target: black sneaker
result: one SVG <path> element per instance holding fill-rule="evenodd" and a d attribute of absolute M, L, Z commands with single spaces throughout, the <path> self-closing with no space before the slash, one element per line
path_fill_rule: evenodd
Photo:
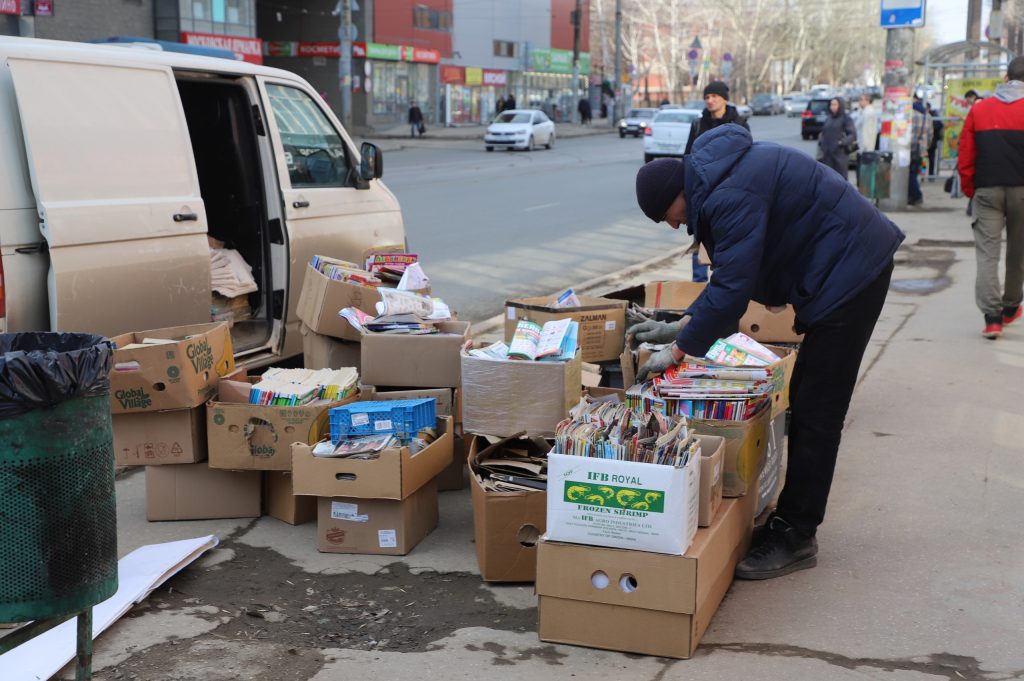
<path fill-rule="evenodd" d="M 814 537 L 805 537 L 781 517 L 773 516 L 756 535 L 746 556 L 736 567 L 735 577 L 740 579 L 757 580 L 773 578 L 816 566 L 817 543 Z"/>

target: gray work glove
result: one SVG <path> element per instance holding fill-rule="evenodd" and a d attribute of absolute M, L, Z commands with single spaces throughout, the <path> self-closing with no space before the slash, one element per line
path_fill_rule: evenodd
<path fill-rule="evenodd" d="M 673 354 L 674 343 L 671 343 L 651 356 L 638 371 L 636 377 L 637 383 L 642 383 L 654 377 L 661 375 L 666 369 L 677 364 L 677 362 Z"/>
<path fill-rule="evenodd" d="M 633 325 L 627 329 L 627 336 L 634 348 L 645 342 L 658 345 L 673 342 L 679 332 L 679 324 L 675 322 L 649 320 Z"/>
<path fill-rule="evenodd" d="M 650 315 L 650 311 L 635 304 L 631 304 L 625 311 L 626 321 L 628 328 L 651 319 Z"/>

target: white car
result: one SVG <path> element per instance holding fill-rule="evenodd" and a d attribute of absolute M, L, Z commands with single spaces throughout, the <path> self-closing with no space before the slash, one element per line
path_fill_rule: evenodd
<path fill-rule="evenodd" d="M 743 119 L 747 120 L 752 117 L 753 113 L 752 109 L 749 105 L 743 104 L 737 104 L 736 107 L 738 116 Z"/>
<path fill-rule="evenodd" d="M 665 109 L 658 112 L 647 126 L 644 138 L 644 161 L 648 162 L 657 157 L 666 156 L 683 157 L 690 132 L 691 126 L 699 121 L 702 112 L 694 109 Z"/>
<path fill-rule="evenodd" d="M 501 112 L 488 127 L 484 136 L 485 148 L 489 153 L 496 147 L 505 147 L 511 149 L 533 150 L 540 144 L 551 150 L 555 142 L 555 125 L 541 110 L 515 109 Z"/>

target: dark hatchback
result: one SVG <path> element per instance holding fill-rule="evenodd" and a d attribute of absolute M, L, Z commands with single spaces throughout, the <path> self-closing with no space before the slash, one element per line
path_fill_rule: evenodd
<path fill-rule="evenodd" d="M 807 104 L 801 118 L 801 135 L 804 140 L 813 139 L 817 139 L 821 132 L 828 113 L 830 98 L 813 98 Z"/>

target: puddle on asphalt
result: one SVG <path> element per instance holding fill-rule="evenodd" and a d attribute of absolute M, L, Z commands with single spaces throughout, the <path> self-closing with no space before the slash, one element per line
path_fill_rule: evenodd
<path fill-rule="evenodd" d="M 922 294 L 923 295 L 934 293 L 946 288 L 952 283 L 949 277 L 943 276 L 935 278 L 918 278 L 894 280 L 890 281 L 890 290 L 902 293 Z"/>

